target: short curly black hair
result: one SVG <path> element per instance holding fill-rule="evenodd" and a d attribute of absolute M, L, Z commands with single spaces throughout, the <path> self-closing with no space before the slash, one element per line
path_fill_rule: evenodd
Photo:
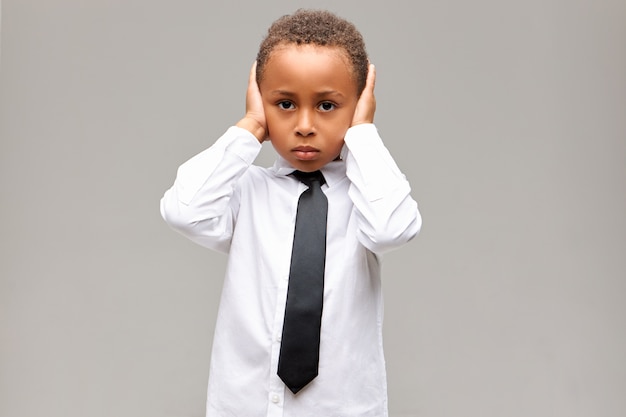
<path fill-rule="evenodd" d="M 352 23 L 326 10 L 299 9 L 293 14 L 283 16 L 276 20 L 269 28 L 266 36 L 261 43 L 257 58 L 256 78 L 258 83 L 263 79 L 264 69 L 274 49 L 278 46 L 292 43 L 297 45 L 308 44 L 336 47 L 344 50 L 352 66 L 352 70 L 357 86 L 359 96 L 364 89 L 367 77 L 369 62 L 363 37 Z"/>

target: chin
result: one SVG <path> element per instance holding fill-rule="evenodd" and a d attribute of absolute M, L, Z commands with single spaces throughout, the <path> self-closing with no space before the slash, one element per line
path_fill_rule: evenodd
<path fill-rule="evenodd" d="M 290 160 L 292 161 L 288 161 L 294 168 L 300 171 L 305 172 L 311 172 L 317 170 L 320 165 L 315 163 L 303 163 L 303 161 L 295 160 Z"/>

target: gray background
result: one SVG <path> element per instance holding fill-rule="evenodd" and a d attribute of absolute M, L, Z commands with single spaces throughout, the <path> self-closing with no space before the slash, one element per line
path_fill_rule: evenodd
<path fill-rule="evenodd" d="M 199 417 L 203 415 L 211 338 L 226 258 L 192 244 L 167 228 L 158 215 L 159 198 L 172 182 L 178 165 L 211 143 L 243 114 L 247 73 L 266 28 L 276 18 L 302 6 L 328 8 L 352 21 L 361 29 L 378 72 L 376 122 L 387 145 L 412 184 L 425 221 L 420 237 L 385 258 L 386 336 L 391 417 L 578 417 L 626 416 L 626 43 L 626 4 L 623 0 L 439 1 L 261 1 L 257 2 L 132 0 L 6 0 L 2 2 L 0 101 L 0 417 L 101 417 Z M 259 163 L 266 166 L 273 158 L 273 149 L 265 147 Z"/>

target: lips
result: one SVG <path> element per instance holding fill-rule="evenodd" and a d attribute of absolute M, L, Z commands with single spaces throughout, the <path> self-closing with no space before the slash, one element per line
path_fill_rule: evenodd
<path fill-rule="evenodd" d="M 308 146 L 299 146 L 292 149 L 292 152 L 298 160 L 311 160 L 316 158 L 320 151 L 314 147 Z"/>

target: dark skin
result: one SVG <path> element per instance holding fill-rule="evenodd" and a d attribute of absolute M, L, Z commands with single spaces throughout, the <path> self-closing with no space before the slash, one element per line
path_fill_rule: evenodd
<path fill-rule="evenodd" d="M 251 132 L 261 143 L 270 139 L 277 152 L 297 169 L 307 172 L 315 171 L 338 157 L 343 145 L 343 139 L 348 128 L 365 123 L 373 123 L 376 106 L 374 94 L 375 68 L 370 64 L 365 88 L 359 97 L 355 80 L 344 51 L 337 47 L 287 44 L 275 49 L 266 64 L 260 86 L 256 81 L 256 63 L 251 68 L 246 99 L 246 114 L 236 125 Z"/>

